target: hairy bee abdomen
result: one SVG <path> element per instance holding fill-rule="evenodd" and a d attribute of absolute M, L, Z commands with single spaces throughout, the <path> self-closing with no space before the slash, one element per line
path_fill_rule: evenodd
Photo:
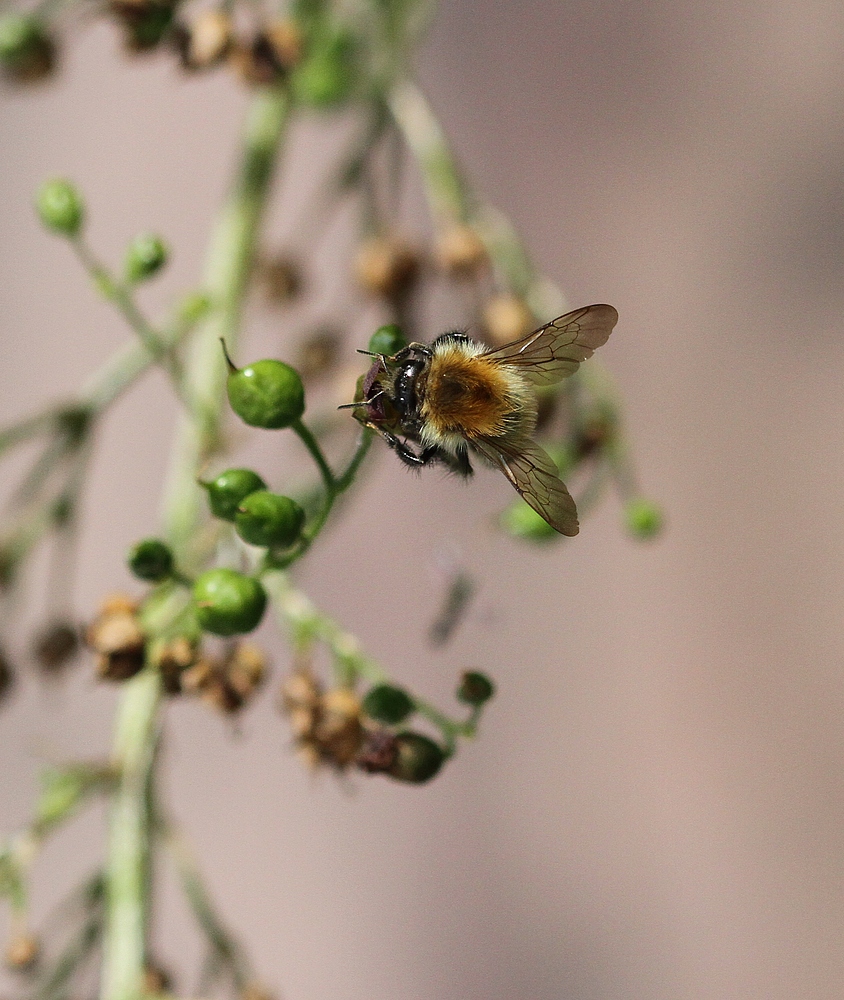
<path fill-rule="evenodd" d="M 460 434 L 468 438 L 500 436 L 512 428 L 514 420 L 520 424 L 523 411 L 533 409 L 533 394 L 518 374 L 480 356 L 469 354 L 462 343 L 442 347 L 432 358 L 425 385 L 421 409 L 423 420 L 436 435 Z"/>

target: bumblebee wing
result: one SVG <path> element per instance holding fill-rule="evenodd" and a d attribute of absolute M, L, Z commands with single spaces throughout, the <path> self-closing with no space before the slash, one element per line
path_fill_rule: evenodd
<path fill-rule="evenodd" d="M 570 536 L 576 535 L 579 529 L 576 506 L 565 485 L 560 478 L 555 464 L 543 449 L 531 439 L 525 436 L 511 436 L 500 438 L 473 438 L 470 443 L 488 462 L 501 470 L 516 490 L 531 507 L 558 532 Z"/>
<path fill-rule="evenodd" d="M 574 373 L 581 362 L 589 358 L 595 350 L 606 342 L 618 319 L 618 314 L 614 307 L 604 304 L 595 304 L 570 312 L 554 320 L 523 338 L 505 346 L 485 352 L 482 356 L 516 369 L 533 385 L 550 385 Z"/>

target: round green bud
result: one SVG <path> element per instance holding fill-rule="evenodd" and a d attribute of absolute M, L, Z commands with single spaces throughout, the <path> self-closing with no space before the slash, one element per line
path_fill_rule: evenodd
<path fill-rule="evenodd" d="M 643 498 L 638 498 L 629 502 L 625 509 L 625 520 L 628 531 L 636 538 L 644 540 L 656 537 L 662 530 L 664 523 L 664 517 L 660 508 L 652 502 Z"/>
<path fill-rule="evenodd" d="M 174 17 L 175 4 L 165 3 L 154 3 L 146 5 L 139 6 L 139 10 L 125 19 L 126 33 L 126 43 L 131 50 L 142 51 L 155 47 L 160 43 L 171 29 Z"/>
<path fill-rule="evenodd" d="M 299 537 L 305 520 L 305 513 L 298 503 L 288 497 L 279 495 L 266 490 L 260 490 L 249 494 L 241 503 L 235 517 L 235 527 L 242 540 L 254 545 L 277 548 L 289 546 Z"/>
<path fill-rule="evenodd" d="M 36 207 L 42 223 L 48 228 L 60 234 L 74 238 L 80 232 L 84 219 L 84 204 L 75 187 L 68 180 L 56 179 L 43 184 L 37 195 Z"/>
<path fill-rule="evenodd" d="M 166 245 L 158 236 L 150 234 L 141 234 L 133 239 L 127 251 L 125 262 L 125 269 L 126 279 L 133 284 L 146 280 L 162 269 L 168 259 L 169 251 Z"/>
<path fill-rule="evenodd" d="M 389 324 L 381 327 L 373 334 L 369 341 L 368 350 L 373 353 L 390 357 L 406 346 L 407 342 L 399 326 L 395 324 Z"/>
<path fill-rule="evenodd" d="M 457 698 L 462 702 L 474 706 L 479 706 L 491 699 L 494 694 L 495 688 L 493 683 L 485 674 L 470 671 L 463 674 L 457 692 Z"/>
<path fill-rule="evenodd" d="M 266 489 L 266 484 L 258 474 L 249 469 L 237 468 L 224 471 L 212 481 L 199 483 L 207 490 L 209 506 L 213 514 L 218 518 L 234 522 L 239 508 L 245 498 L 256 491 Z"/>
<path fill-rule="evenodd" d="M 178 317 L 181 322 L 188 324 L 194 324 L 205 318 L 211 310 L 213 303 L 211 299 L 205 292 L 196 291 L 187 294 L 178 306 Z"/>
<path fill-rule="evenodd" d="M 395 779 L 410 783 L 423 783 L 434 777 L 440 769 L 446 756 L 442 748 L 435 742 L 424 735 L 413 732 L 404 732 L 396 736 L 396 757 L 388 772 Z"/>
<path fill-rule="evenodd" d="M 500 525 L 504 531 L 514 537 L 537 543 L 546 543 L 560 537 L 558 532 L 524 501 L 516 500 L 500 515 Z"/>
<path fill-rule="evenodd" d="M 363 700 L 362 707 L 363 713 L 375 720 L 391 725 L 402 722 L 414 709 L 414 703 L 407 693 L 403 689 L 387 684 L 382 684 L 372 687 Z"/>
<path fill-rule="evenodd" d="M 146 539 L 136 544 L 130 552 L 127 560 L 129 568 L 137 578 L 150 582 L 160 582 L 168 578 L 172 575 L 174 564 L 172 552 L 165 543 L 157 539 Z"/>
<path fill-rule="evenodd" d="M 194 584 L 193 593 L 197 618 L 201 627 L 206 631 L 221 636 L 229 636 L 250 632 L 260 623 L 266 606 L 267 598 L 265 590 L 259 580 L 230 569 L 220 568 L 207 571 L 199 576 Z"/>
<path fill-rule="evenodd" d="M 26 58 L 33 46 L 38 44 L 44 35 L 43 25 L 35 16 L 19 13 L 8 13 L 0 18 L 0 60 L 8 64 L 15 64 Z"/>
<path fill-rule="evenodd" d="M 295 98 L 302 103 L 319 108 L 330 108 L 338 105 L 350 96 L 355 84 L 355 41 L 347 30 L 337 30 L 313 39 L 309 56 L 295 68 L 291 82 Z"/>
<path fill-rule="evenodd" d="M 233 410 L 247 425 L 268 429 L 279 429 L 288 427 L 301 417 L 305 408 L 303 383 L 298 373 L 290 366 L 278 360 L 266 359 L 254 363 L 246 367 L 230 371 L 227 382 L 228 397 Z"/>

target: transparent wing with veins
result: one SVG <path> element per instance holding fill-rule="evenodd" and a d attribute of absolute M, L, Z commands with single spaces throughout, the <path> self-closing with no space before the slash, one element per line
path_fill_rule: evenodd
<path fill-rule="evenodd" d="M 516 369 L 533 385 L 548 385 L 553 384 L 574 373 L 581 362 L 589 358 L 595 350 L 606 342 L 618 319 L 618 314 L 614 307 L 604 304 L 595 304 L 568 313 L 552 321 L 525 337 L 508 345 L 485 352 L 482 356 Z"/>
<path fill-rule="evenodd" d="M 561 479 L 553 461 L 541 447 L 526 436 L 507 436 L 496 438 L 472 438 L 471 446 L 493 466 L 499 468 L 522 497 L 536 512 L 556 530 L 565 535 L 572 536 L 578 533 L 579 527 L 575 503 Z"/>

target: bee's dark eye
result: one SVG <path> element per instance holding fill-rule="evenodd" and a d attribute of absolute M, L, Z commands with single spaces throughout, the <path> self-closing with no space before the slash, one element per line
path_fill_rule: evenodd
<path fill-rule="evenodd" d="M 408 415 L 415 412 L 417 406 L 416 385 L 416 379 L 425 366 L 425 362 L 420 360 L 412 360 L 403 365 L 395 381 L 394 390 L 394 402 L 397 410 L 403 415 Z"/>

